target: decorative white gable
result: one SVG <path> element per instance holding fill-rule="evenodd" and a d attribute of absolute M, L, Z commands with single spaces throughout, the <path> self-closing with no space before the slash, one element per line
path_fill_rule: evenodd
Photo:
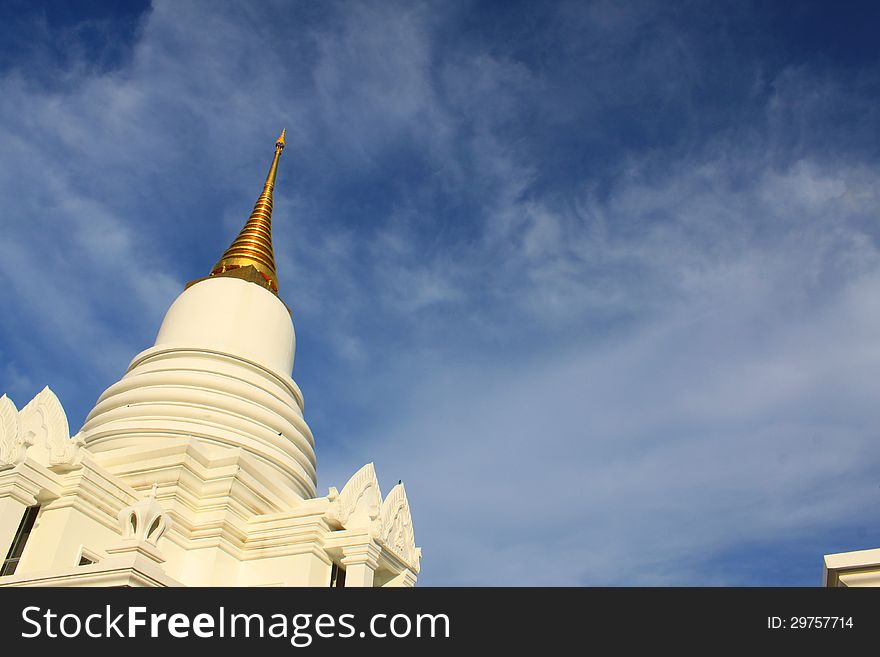
<path fill-rule="evenodd" d="M 379 529 L 377 521 L 379 517 L 382 503 L 382 497 L 373 463 L 368 463 L 361 468 L 346 484 L 341 492 L 333 501 L 328 511 L 328 517 L 346 529 L 368 529 L 375 534 Z"/>
<path fill-rule="evenodd" d="M 19 413 L 20 429 L 23 441 L 29 444 L 27 455 L 35 461 L 48 467 L 57 466 L 69 466 L 75 464 L 81 444 L 81 439 L 71 440 L 67 418 L 60 401 L 51 389 L 47 386 L 34 397 Z"/>
<path fill-rule="evenodd" d="M 8 396 L 4 394 L 0 399 L 0 467 L 13 466 L 24 460 L 28 445 L 25 441 L 20 429 L 19 414 L 14 404 Z"/>
<path fill-rule="evenodd" d="M 403 484 L 399 483 L 391 491 L 383 503 L 381 513 L 381 526 L 379 538 L 386 548 L 394 552 L 417 573 L 419 570 L 419 563 L 421 551 L 415 544 L 413 526 L 408 502 Z"/>

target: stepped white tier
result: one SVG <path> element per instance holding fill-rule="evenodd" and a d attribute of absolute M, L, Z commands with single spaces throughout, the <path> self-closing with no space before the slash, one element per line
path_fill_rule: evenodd
<path fill-rule="evenodd" d="M 295 343 L 294 328 L 287 308 L 276 296 L 264 288 L 236 278 L 220 277 L 203 280 L 184 291 L 169 309 L 154 346 L 135 357 L 126 375 L 102 394 L 82 429 L 82 436 L 92 455 L 114 474 L 130 473 L 132 466 L 152 467 L 143 452 L 154 452 L 163 442 L 189 436 L 208 446 L 241 448 L 241 458 L 284 493 L 270 494 L 271 505 L 277 509 L 289 503 L 292 494 L 305 499 L 315 496 L 316 475 L 313 437 L 303 417 L 303 396 L 289 374 L 293 366 Z M 122 449 L 127 457 L 121 462 L 115 452 Z"/>

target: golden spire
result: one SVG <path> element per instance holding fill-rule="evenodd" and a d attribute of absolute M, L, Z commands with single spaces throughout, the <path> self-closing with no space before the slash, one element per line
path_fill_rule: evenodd
<path fill-rule="evenodd" d="M 271 232 L 271 221 L 273 202 L 273 194 L 279 157 L 285 145 L 285 129 L 275 144 L 275 155 L 262 191 L 249 218 L 239 234 L 211 271 L 211 277 L 233 270 L 252 266 L 260 276 L 260 283 L 277 295 L 278 289 Z"/>

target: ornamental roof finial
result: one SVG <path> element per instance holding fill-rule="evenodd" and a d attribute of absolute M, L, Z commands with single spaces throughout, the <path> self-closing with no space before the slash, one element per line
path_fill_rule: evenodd
<path fill-rule="evenodd" d="M 285 146 L 285 130 L 283 130 L 275 145 L 275 154 L 265 184 L 250 216 L 239 234 L 211 271 L 210 276 L 215 276 L 231 270 L 249 266 L 253 267 L 264 281 L 264 286 L 274 293 L 278 293 L 277 277 L 272 242 L 271 224 L 273 201 L 273 193 L 280 154 Z"/>

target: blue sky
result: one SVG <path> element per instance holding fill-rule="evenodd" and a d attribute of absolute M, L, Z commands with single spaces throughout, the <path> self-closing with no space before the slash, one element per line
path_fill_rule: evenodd
<path fill-rule="evenodd" d="M 403 478 L 411 501 L 425 584 L 624 585 L 817 585 L 824 553 L 880 546 L 880 225 L 880 71 L 875 31 L 880 12 L 872 3 L 672 2 L 240 2 L 157 2 L 150 3 L 4 2 L 0 11 L 0 386 L 20 407 L 47 383 L 58 393 L 76 429 L 98 396 L 154 338 L 164 312 L 186 282 L 205 274 L 237 232 L 257 197 L 279 130 L 289 130 L 276 191 L 274 230 L 281 294 L 292 310 L 299 342 L 294 377 L 305 393 L 307 418 L 317 440 L 320 490 L 343 484 L 364 462 L 375 461 L 384 490 Z"/>

